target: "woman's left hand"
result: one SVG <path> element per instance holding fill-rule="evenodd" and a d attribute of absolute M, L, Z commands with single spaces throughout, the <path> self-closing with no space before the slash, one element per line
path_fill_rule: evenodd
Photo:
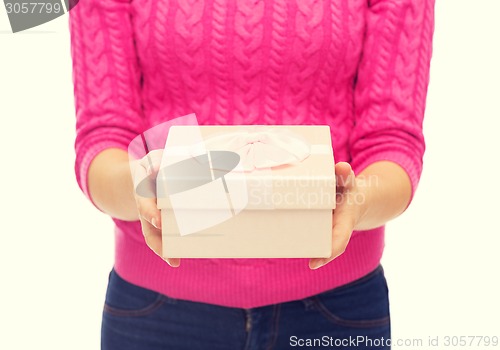
<path fill-rule="evenodd" d="M 332 230 L 332 255 L 328 258 L 314 258 L 309 260 L 309 268 L 316 269 L 330 262 L 340 255 L 344 252 L 348 244 L 353 230 L 362 217 L 364 208 L 364 193 L 361 192 L 354 173 L 350 165 L 345 162 L 340 162 L 335 165 L 336 183 L 336 207 L 333 211 Z"/>

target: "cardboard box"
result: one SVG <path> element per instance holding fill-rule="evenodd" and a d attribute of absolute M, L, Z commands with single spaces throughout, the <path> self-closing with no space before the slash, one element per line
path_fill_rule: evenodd
<path fill-rule="evenodd" d="M 335 206 L 335 183 L 334 160 L 329 126 L 305 126 L 291 125 L 269 126 L 174 126 L 170 128 L 157 181 L 157 201 L 162 217 L 163 257 L 214 258 L 296 258 L 329 257 L 331 253 L 332 210 Z"/>

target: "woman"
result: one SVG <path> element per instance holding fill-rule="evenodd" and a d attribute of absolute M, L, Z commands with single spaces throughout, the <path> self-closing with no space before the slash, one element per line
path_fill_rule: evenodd
<path fill-rule="evenodd" d="M 102 323 L 102 349 L 286 349 L 290 347 L 380 349 L 390 347 L 390 319 L 387 285 L 380 264 L 384 243 L 384 224 L 404 211 L 412 200 L 420 177 L 425 146 L 422 129 L 432 47 L 434 0 L 236 0 L 172 0 L 168 1 L 82 0 L 70 13 L 71 40 L 77 123 L 75 171 L 80 188 L 98 209 L 111 216 L 115 223 L 115 263 L 110 275 Z M 161 122 L 195 112 L 200 124 L 331 124 L 333 146 L 337 162 L 335 170 L 339 183 L 338 205 L 333 214 L 332 254 L 329 259 L 208 259 L 160 259 L 161 220 L 154 202 L 135 197 L 126 149 L 131 139 Z"/>

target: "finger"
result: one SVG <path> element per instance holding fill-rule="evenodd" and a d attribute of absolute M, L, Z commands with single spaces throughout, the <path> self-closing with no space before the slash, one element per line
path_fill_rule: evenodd
<path fill-rule="evenodd" d="M 163 150 L 155 150 L 150 152 L 140 160 L 132 161 L 130 165 L 133 177 L 133 181 L 136 194 L 142 197 L 151 198 L 157 197 L 156 186 L 156 177 L 160 168 Z"/>
<path fill-rule="evenodd" d="M 139 213 L 140 217 L 142 218 L 152 225 L 157 229 L 161 229 L 161 212 L 157 207 L 157 203 L 156 198 L 150 198 L 136 197 L 137 206 Z"/>
<path fill-rule="evenodd" d="M 141 165 L 146 169 L 146 173 L 149 175 L 153 174 L 158 172 L 161 164 L 161 162 L 163 155 L 163 150 L 154 150 L 150 152 L 141 160 Z"/>
<path fill-rule="evenodd" d="M 132 176 L 134 187 L 138 187 L 137 186 L 142 180 L 148 176 L 146 172 L 146 168 L 143 165 L 143 161 L 139 159 L 140 160 L 130 160 L 129 164 Z"/>
<path fill-rule="evenodd" d="M 141 220 L 142 231 L 147 244 L 157 255 L 162 256 L 162 240 L 161 231 L 157 229 L 148 222 L 144 220 Z"/>
<path fill-rule="evenodd" d="M 136 196 L 147 198 L 154 198 L 157 196 L 156 191 L 156 179 L 154 175 L 148 174 L 146 169 L 144 166 L 144 160 L 137 161 L 133 161 L 130 165 L 133 179 L 134 188 Z"/>
<path fill-rule="evenodd" d="M 353 183 L 354 177 L 353 179 L 354 174 L 351 167 L 349 163 L 345 162 L 340 162 L 335 165 L 335 173 L 337 181 L 337 186 L 344 187 L 348 187 Z"/>
<path fill-rule="evenodd" d="M 332 234 L 332 257 L 330 257 L 327 263 L 333 260 L 345 252 L 354 228 L 354 220 L 351 220 L 350 217 L 346 217 L 345 220 L 339 220 L 341 221 L 334 226 Z"/>
<path fill-rule="evenodd" d="M 172 267 L 179 267 L 180 265 L 180 258 L 165 258 L 164 260 Z"/>
<path fill-rule="evenodd" d="M 316 269 L 321 267 L 329 263 L 342 254 L 343 254 L 348 244 L 354 228 L 354 218 L 346 212 L 343 216 L 342 213 L 336 213 L 334 216 L 334 222 L 332 232 L 332 255 L 328 258 L 318 258 L 310 259 L 309 264 L 310 269 Z"/>
<path fill-rule="evenodd" d="M 163 251 L 161 230 L 157 229 L 148 222 L 144 220 L 141 220 L 141 224 L 142 230 L 146 243 L 157 255 L 163 259 L 172 267 L 176 267 L 180 266 L 180 258 L 164 258 L 162 253 Z"/>

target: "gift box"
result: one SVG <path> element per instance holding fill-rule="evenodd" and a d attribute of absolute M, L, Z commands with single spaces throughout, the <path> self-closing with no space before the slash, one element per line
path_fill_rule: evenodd
<path fill-rule="evenodd" d="M 298 258 L 327 257 L 331 256 L 332 224 L 332 211 L 335 207 L 335 181 L 334 160 L 329 126 L 307 125 L 254 126 L 244 125 L 221 125 L 217 126 L 170 126 L 156 185 L 158 207 L 161 211 L 163 252 L 163 257 L 196 258 Z"/>

